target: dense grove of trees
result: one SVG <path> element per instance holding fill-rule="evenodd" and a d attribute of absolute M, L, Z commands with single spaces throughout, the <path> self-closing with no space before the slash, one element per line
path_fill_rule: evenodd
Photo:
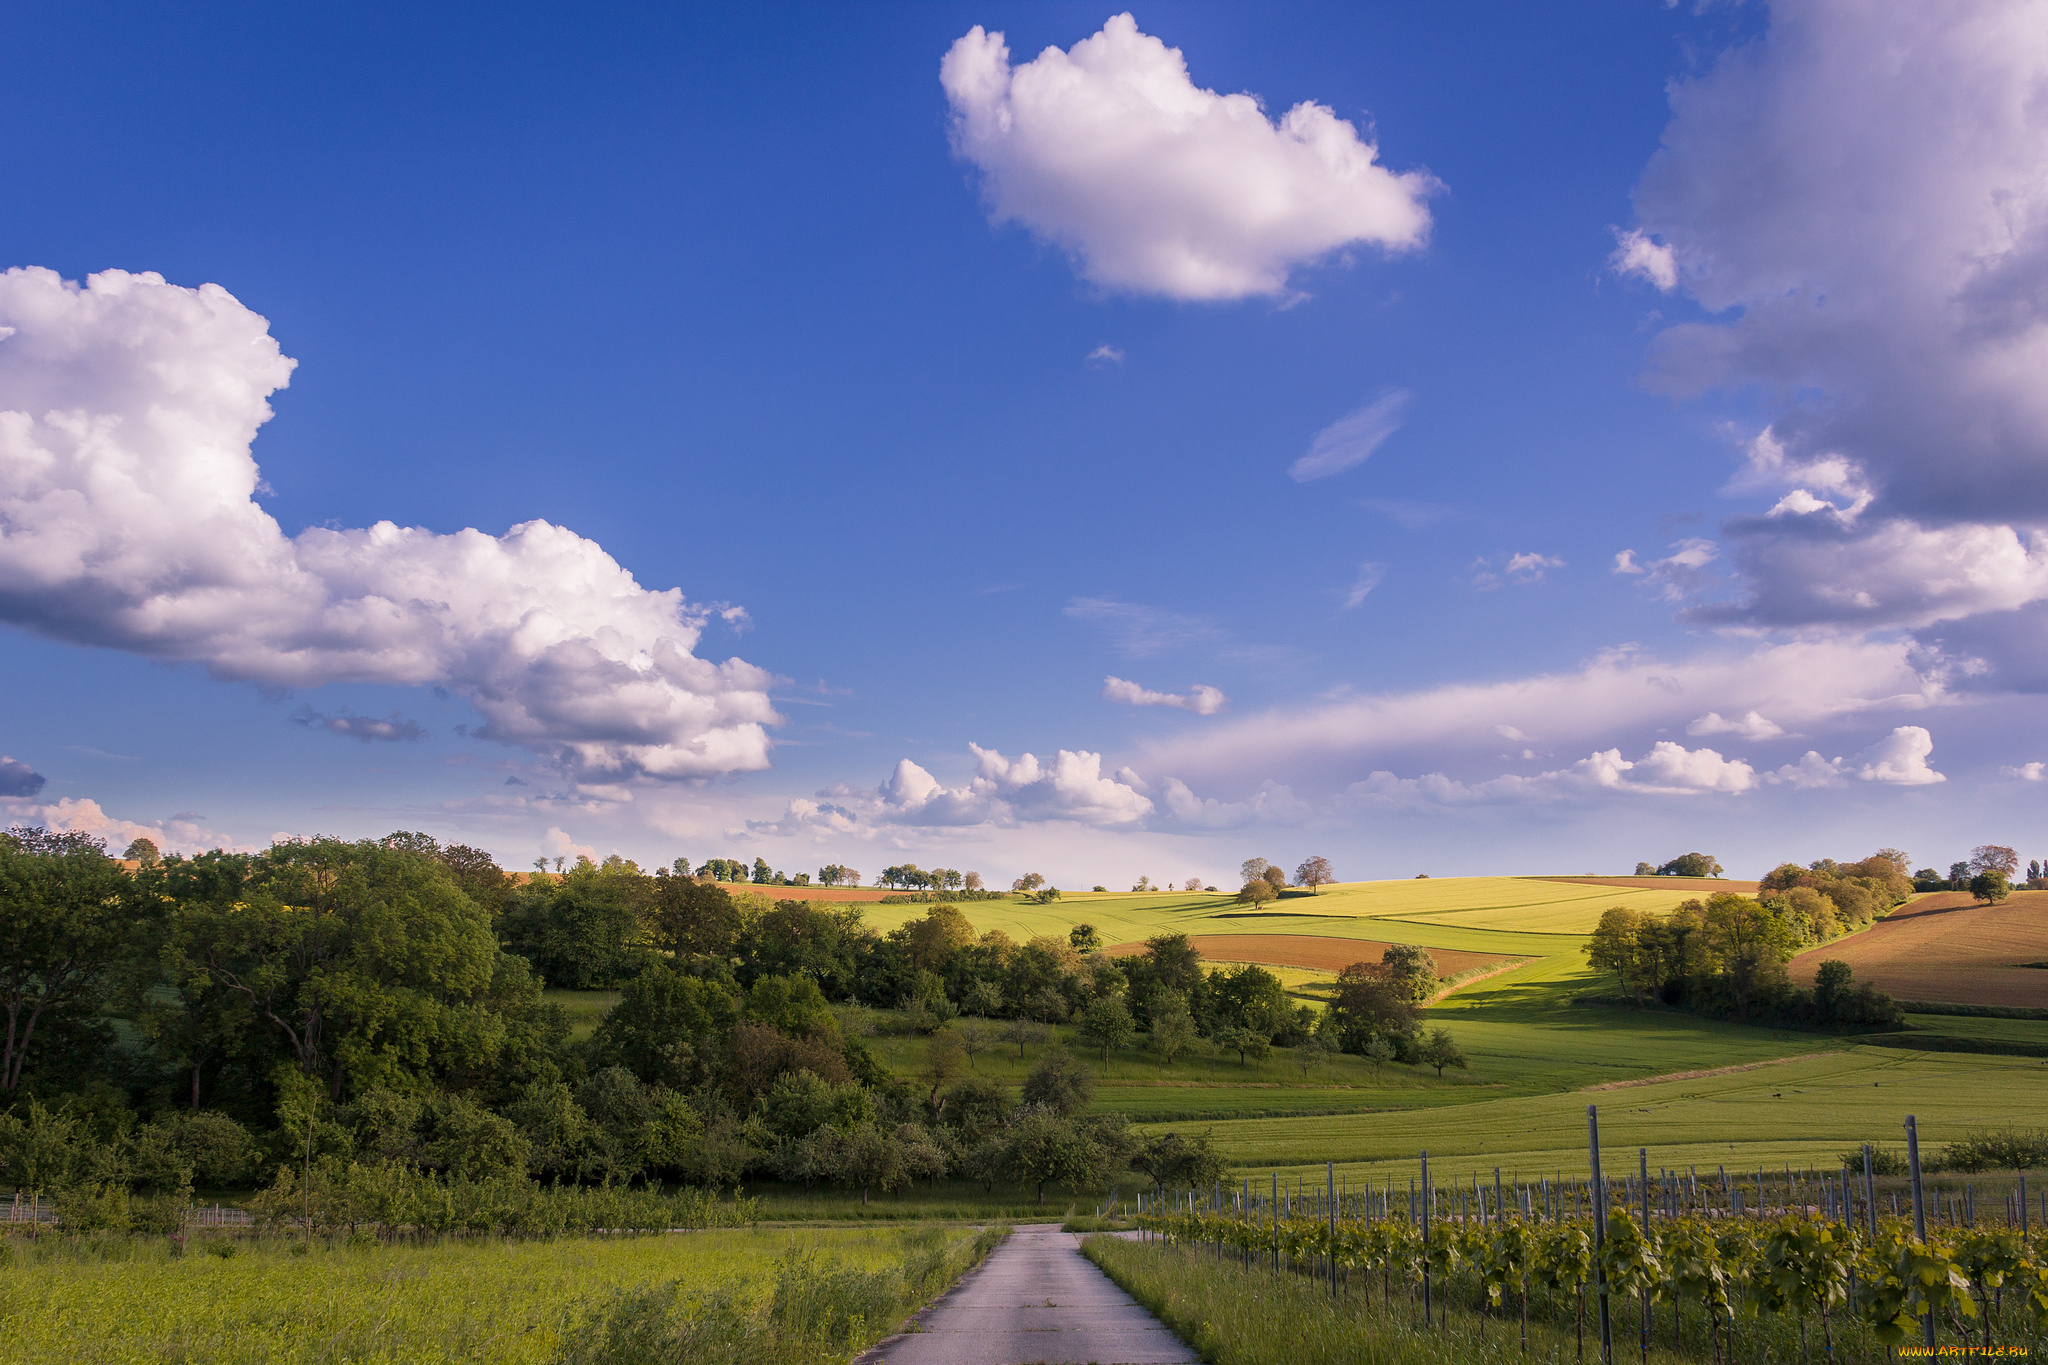
<path fill-rule="evenodd" d="M 0 1183 L 54 1191 L 74 1209 L 155 1193 L 175 1202 L 194 1184 L 350 1182 L 349 1170 L 404 1170 L 409 1181 L 615 1184 L 643 1180 L 725 1187 L 752 1176 L 869 1192 L 942 1176 L 1035 1187 L 1087 1184 L 1128 1166 L 1180 1184 L 1214 1179 L 1222 1164 L 1203 1138 L 1140 1139 L 1119 1117 L 1086 1114 L 1093 1076 L 1084 1061 L 1047 1044 L 1051 1022 L 1072 1020 L 1091 1047 L 1124 1048 L 1140 1037 L 1165 1066 L 1203 1038 L 1246 1061 L 1281 1043 L 1342 1045 L 1346 1005 L 1319 1019 L 1260 967 L 1208 970 L 1184 936 L 1162 936 L 1141 956 L 1107 959 L 1091 926 L 1017 943 L 1000 932 L 980 933 L 950 904 L 883 935 L 865 926 L 858 907 L 727 890 L 736 862 L 645 872 L 617 857 L 541 877 L 511 878 L 479 851 L 404 832 L 377 841 L 292 840 L 258 853 L 164 858 L 131 845 L 127 871 L 89 837 L 16 827 L 0 840 Z M 848 1002 L 895 1010 L 926 1035 L 919 1078 L 892 1077 L 832 1008 Z M 563 1012 L 543 999 L 542 985 L 621 991 L 594 1035 L 572 1044 Z M 1040 1045 L 1037 1068 L 1019 1090 L 971 1073 L 977 1051 Z M 967 890 L 971 874 L 919 874 Z M 850 869 L 826 867 L 820 881 L 858 878 Z M 1413 1031 L 1412 1012 L 1379 1031 Z"/>
<path fill-rule="evenodd" d="M 1821 859 L 1804 868 L 1787 862 L 1761 879 L 1756 898 L 1726 893 L 1685 902 L 1668 915 L 1645 914 L 1622 906 L 1606 911 L 1586 950 L 1591 966 L 1615 974 L 1624 991 L 1639 1003 L 1657 1002 L 1740 1019 L 1854 1028 L 1895 1024 L 1901 1016 L 1895 1003 L 1872 987 L 1852 985 L 1850 970 L 1843 962 L 1825 963 L 1813 992 L 1793 988 L 1784 965 L 1797 953 L 1863 927 L 1905 901 L 1912 893 L 1905 854 L 1886 848 L 1856 864 Z"/>

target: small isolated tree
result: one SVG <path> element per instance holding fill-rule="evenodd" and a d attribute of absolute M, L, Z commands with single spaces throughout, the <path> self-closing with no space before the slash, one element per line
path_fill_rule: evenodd
<path fill-rule="evenodd" d="M 1150 882 L 1149 875 L 1141 875 L 1137 883 L 1131 888 L 1133 892 L 1147 892 L 1155 889 Z"/>
<path fill-rule="evenodd" d="M 1228 1165 L 1215 1149 L 1208 1133 L 1189 1138 L 1176 1131 L 1170 1131 L 1148 1141 L 1141 1139 L 1130 1160 L 1133 1168 L 1151 1177 L 1158 1186 L 1168 1189 L 1201 1189 L 1210 1187 L 1224 1175 Z"/>
<path fill-rule="evenodd" d="M 1005 1027 L 1003 1033 L 1003 1041 L 1017 1045 L 1019 1060 L 1024 1058 L 1026 1045 L 1046 1042 L 1052 1035 L 1048 1026 L 1021 1016 L 1010 1021 Z"/>
<path fill-rule="evenodd" d="M 1385 1064 L 1395 1058 L 1396 1050 L 1390 1040 L 1383 1035 L 1375 1033 L 1368 1040 L 1364 1049 L 1364 1055 L 1372 1068 L 1377 1081 Z"/>
<path fill-rule="evenodd" d="M 969 1070 L 973 1069 L 973 1058 L 983 1052 L 992 1050 L 1001 1040 L 994 1025 L 980 1019 L 967 1019 L 959 1022 L 950 1031 L 957 1034 L 962 1048 L 968 1060 Z"/>
<path fill-rule="evenodd" d="M 1469 1060 L 1447 1030 L 1439 1028 L 1431 1031 L 1430 1035 L 1419 1050 L 1419 1057 L 1422 1062 L 1434 1067 L 1440 1079 L 1446 1066 L 1469 1070 Z"/>
<path fill-rule="evenodd" d="M 1695 878 L 1719 878 L 1723 873 L 1722 865 L 1710 855 L 1691 851 L 1672 860 L 1655 869 L 1655 875 Z"/>
<path fill-rule="evenodd" d="M 1274 899 L 1276 893 L 1270 883 L 1262 878 L 1254 878 L 1246 882 L 1236 897 L 1238 902 L 1257 906 Z"/>
<path fill-rule="evenodd" d="M 1089 924 L 1082 923 L 1071 926 L 1068 943 L 1076 950 L 1085 953 L 1096 951 L 1103 946 L 1100 934 L 1096 927 Z"/>
<path fill-rule="evenodd" d="M 1312 856 L 1301 863 L 1294 874 L 1296 883 L 1319 893 L 1320 886 L 1336 881 L 1332 864 L 1326 857 Z"/>
<path fill-rule="evenodd" d="M 1639 876 L 1652 876 L 1658 874 L 1656 865 L 1646 862 L 1637 862 L 1634 875 Z"/>
<path fill-rule="evenodd" d="M 1326 1060 L 1335 1049 L 1322 1033 L 1312 1033 L 1294 1049 L 1296 1060 L 1302 1065 L 1305 1081 L 1312 1068 Z"/>
<path fill-rule="evenodd" d="M 1105 1072 L 1113 1050 L 1127 1045 L 1136 1032 L 1135 1023 L 1122 996 L 1113 992 L 1097 995 L 1084 1010 L 1079 1026 L 1082 1036 L 1101 1049 Z"/>
<path fill-rule="evenodd" d="M 1971 878 L 1967 888 L 1977 900 L 1989 905 L 1994 905 L 2009 897 L 2011 890 L 2009 879 L 2003 871 L 1994 869 L 1982 872 Z"/>
<path fill-rule="evenodd" d="M 1169 1067 L 1176 1057 L 1187 1050 L 1197 1037 L 1197 1029 L 1184 997 L 1177 992 L 1167 991 L 1154 996 L 1151 1002 L 1151 1028 L 1149 1038 L 1151 1047 Z"/>
<path fill-rule="evenodd" d="M 160 851 L 155 843 L 146 837 L 138 837 L 129 844 L 122 855 L 122 859 L 136 861 L 145 867 L 154 866 L 160 861 Z"/>
<path fill-rule="evenodd" d="M 1189 877 L 1184 881 L 1183 886 L 1184 891 L 1191 892 L 1201 891 L 1203 884 L 1202 879 L 1198 877 Z"/>
<path fill-rule="evenodd" d="M 1263 878 L 1268 868 L 1272 866 L 1269 860 L 1262 857 L 1253 857 L 1242 862 L 1240 872 L 1241 880 L 1247 882 Z"/>
<path fill-rule="evenodd" d="M 1248 1027 L 1231 1026 L 1218 1030 L 1213 1037 L 1218 1048 L 1239 1053 L 1241 1066 L 1247 1065 L 1249 1059 L 1255 1057 L 1264 1061 L 1271 1053 L 1271 1041 L 1269 1036 L 1259 1030 Z"/>
<path fill-rule="evenodd" d="M 1012 885 L 1013 892 L 1027 893 L 1045 885 L 1045 878 L 1040 874 L 1033 872 L 1024 875 L 1016 879 Z"/>
<path fill-rule="evenodd" d="M 969 891 L 980 891 L 984 889 L 984 882 L 981 874 L 977 871 L 970 870 L 963 873 L 963 889 Z"/>
<path fill-rule="evenodd" d="M 1060 889 L 1055 886 L 1047 886 L 1040 889 L 1028 898 L 1034 903 L 1043 905 L 1051 903 L 1061 897 L 1062 893 Z"/>
<path fill-rule="evenodd" d="M 1062 1048 L 1048 1050 L 1026 1079 L 1021 1093 L 1024 1104 L 1042 1106 L 1059 1115 L 1072 1115 L 1086 1107 L 1093 1095 L 1094 1079 L 1083 1064 Z"/>

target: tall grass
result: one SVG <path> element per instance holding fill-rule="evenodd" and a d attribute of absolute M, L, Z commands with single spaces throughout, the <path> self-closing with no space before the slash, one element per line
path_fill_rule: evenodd
<path fill-rule="evenodd" d="M 765 1311 L 783 1283 L 782 1268 L 795 1247 L 820 1271 L 878 1273 L 903 1283 L 907 1255 L 918 1246 L 895 1229 L 724 1230 L 662 1236 L 509 1241 L 473 1238 L 424 1246 L 384 1243 L 373 1237 L 204 1237 L 185 1243 L 111 1233 L 82 1236 L 0 1237 L 0 1361 L 140 1365 L 144 1362 L 206 1362 L 210 1365 L 367 1365 L 370 1361 L 542 1365 L 556 1358 L 596 1312 L 620 1295 L 661 1285 L 682 1294 L 718 1295 L 751 1315 Z M 974 1239 L 972 1231 L 933 1229 L 949 1251 Z"/>
<path fill-rule="evenodd" d="M 960 1232 L 930 1227 L 904 1230 L 897 1264 L 876 1270 L 843 1264 L 792 1248 L 775 1264 L 773 1294 L 764 1305 L 751 1305 L 728 1286 L 696 1291 L 677 1281 L 619 1291 L 588 1314 L 570 1333 L 554 1365 L 802 1365 L 846 1359 L 889 1333 L 897 1323 L 982 1258 L 1008 1233 L 1006 1227 Z"/>

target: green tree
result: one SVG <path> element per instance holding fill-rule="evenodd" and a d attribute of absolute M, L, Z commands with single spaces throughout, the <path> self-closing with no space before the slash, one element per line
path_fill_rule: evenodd
<path fill-rule="evenodd" d="M 1072 925 L 1069 934 L 1069 943 L 1078 952 L 1087 953 L 1099 950 L 1102 946 L 1101 935 L 1095 926 L 1083 923 Z"/>
<path fill-rule="evenodd" d="M 1262 875 L 1277 896 L 1287 885 L 1287 879 L 1285 871 L 1277 865 L 1269 865 Z"/>
<path fill-rule="evenodd" d="M 1696 878 L 1720 878 L 1723 872 L 1722 865 L 1710 855 L 1692 852 L 1680 856 L 1658 867 L 1655 871 L 1656 875 Z"/>
<path fill-rule="evenodd" d="M 153 866 L 161 860 L 160 850 L 154 842 L 146 837 L 138 837 L 129 844 L 121 856 L 125 860 L 137 861 L 144 866 Z"/>
<path fill-rule="evenodd" d="M 1273 899 L 1276 893 L 1270 883 L 1262 878 L 1255 878 L 1246 881 L 1235 899 L 1240 903 L 1249 904 L 1255 907 Z"/>
<path fill-rule="evenodd" d="M 1184 932 L 1159 935 L 1147 940 L 1147 954 L 1156 983 L 1168 989 L 1190 996 L 1202 983 L 1201 955 Z"/>
<path fill-rule="evenodd" d="M 1045 1052 L 1024 1083 L 1022 1097 L 1025 1104 L 1042 1106 L 1057 1114 L 1074 1114 L 1086 1107 L 1093 1095 L 1095 1080 L 1081 1062 L 1061 1048 L 1052 1048 Z"/>
<path fill-rule="evenodd" d="M 774 878 L 774 873 L 763 858 L 757 857 L 754 861 L 752 868 L 751 880 L 754 884 L 763 885 L 773 884 Z"/>
<path fill-rule="evenodd" d="M 1305 1081 L 1312 1068 L 1326 1061 L 1334 1049 L 1322 1033 L 1318 1032 L 1310 1035 L 1294 1048 L 1295 1059 L 1303 1068 Z"/>
<path fill-rule="evenodd" d="M 487 918 L 437 861 L 370 841 L 284 841 L 256 858 L 235 902 L 189 899 L 172 906 L 166 957 L 174 980 L 197 978 L 242 997 L 261 1029 L 283 1042 L 303 1075 L 320 1078 L 335 1096 L 415 1076 L 490 1076 L 509 1038 L 503 1008 L 539 1007 L 523 964 L 507 971 Z"/>
<path fill-rule="evenodd" d="M 1070 1118 L 1049 1107 L 1029 1103 L 1007 1131 L 1003 1152 L 1003 1164 L 1012 1179 L 1035 1188 L 1037 1202 L 1043 1204 L 1046 1184 L 1063 1184 L 1076 1189 L 1097 1181 L 1104 1172 L 1106 1158 L 1101 1146 Z"/>
<path fill-rule="evenodd" d="M 1375 1033 L 1367 1041 L 1362 1053 L 1372 1067 L 1376 1081 L 1380 1078 L 1384 1065 L 1395 1058 L 1396 1050 L 1391 1041 L 1383 1035 Z"/>
<path fill-rule="evenodd" d="M 2011 885 L 2005 872 L 1995 869 L 1979 873 L 1970 880 L 1968 889 L 1975 899 L 1988 905 L 1995 905 L 2006 899 L 2011 893 Z"/>
<path fill-rule="evenodd" d="M 1113 1050 L 1127 1045 L 1136 1032 L 1136 1025 L 1122 995 L 1113 992 L 1097 995 L 1084 1009 L 1079 1026 L 1082 1036 L 1101 1049 L 1105 1071 Z"/>
<path fill-rule="evenodd" d="M 862 1205 L 869 1203 L 871 1189 L 878 1187 L 886 1192 L 900 1187 L 909 1177 L 907 1154 L 897 1132 L 892 1128 L 871 1121 L 859 1124 L 839 1137 L 830 1164 L 836 1182 L 860 1189 Z"/>
<path fill-rule="evenodd" d="M 1644 991 L 1641 968 L 1641 945 L 1642 915 L 1630 907 L 1614 906 L 1605 911 L 1584 949 L 1590 966 L 1596 970 L 1615 973 L 1624 991 L 1635 996 L 1640 1004 Z"/>
<path fill-rule="evenodd" d="M 622 1066 L 644 1083 L 687 1089 L 702 1081 L 706 1064 L 715 1059 L 723 1039 L 738 1017 L 739 1007 L 730 986 L 692 976 L 672 963 L 658 962 L 624 985 L 619 1002 L 603 1017 L 587 1046 L 594 1066 Z"/>
<path fill-rule="evenodd" d="M 1728 984 L 1738 1015 L 1745 1016 L 1760 988 L 1782 974 L 1783 966 L 1799 945 L 1789 925 L 1753 899 L 1731 894 L 1714 895 L 1702 906 L 1690 901 L 1682 908 L 1698 915 L 1706 948 Z"/>
<path fill-rule="evenodd" d="M 1419 1050 L 1421 1062 L 1434 1067 L 1440 1079 L 1446 1066 L 1469 1070 L 1469 1060 L 1447 1030 L 1434 1028 Z"/>
<path fill-rule="evenodd" d="M 656 877 L 649 926 L 652 946 L 680 957 L 701 955 L 727 959 L 734 953 L 742 926 L 742 919 L 730 894 L 722 887 L 686 876 Z"/>
<path fill-rule="evenodd" d="M 1190 1138 L 1177 1131 L 1169 1131 L 1149 1140 L 1141 1140 L 1131 1159 L 1131 1166 L 1150 1177 L 1160 1187 L 1168 1189 L 1205 1189 L 1221 1179 L 1228 1167 L 1223 1156 L 1215 1150 L 1209 1132 Z"/>
<path fill-rule="evenodd" d="M 1418 1004 L 1427 1001 L 1435 992 L 1438 982 L 1437 963 L 1425 948 L 1411 944 L 1392 944 L 1383 951 L 1381 964 L 1386 976 Z"/>
<path fill-rule="evenodd" d="M 1339 975 L 1337 989 L 1328 1008 L 1328 1019 L 1336 1042 L 1344 1051 L 1361 1052 L 1374 1033 L 1407 1034 L 1415 1027 L 1414 995 L 1407 985 L 1396 981 L 1381 965 L 1360 962 L 1346 967 Z"/>
<path fill-rule="evenodd" d="M 77 1048 L 97 1036 L 95 1013 L 114 970 L 134 940 L 139 921 L 155 913 L 150 898 L 136 895 L 119 865 L 105 855 L 103 843 L 87 836 L 16 826 L 0 837 L 0 1012 L 4 1012 L 4 1036 L 0 1036 L 0 1096 L 11 1099 L 19 1089 L 32 1055 L 44 1060 L 52 1055 L 42 1044 L 60 1039 Z"/>
<path fill-rule="evenodd" d="M 1318 892 L 1321 885 L 1333 883 L 1336 879 L 1332 865 L 1327 858 L 1317 855 L 1304 860 L 1297 868 L 1295 874 L 1296 883 Z"/>
<path fill-rule="evenodd" d="M 1252 1057 L 1263 1060 L 1271 1054 L 1271 1041 L 1269 1036 L 1257 1030 L 1241 1026 L 1230 1025 L 1217 1030 L 1212 1039 L 1221 1050 L 1238 1052 L 1241 1066 L 1245 1066 Z"/>
<path fill-rule="evenodd" d="M 1023 893 L 1032 891 L 1046 884 L 1046 879 L 1041 875 L 1034 872 L 1026 874 L 1016 879 L 1012 885 L 1012 891 Z"/>
<path fill-rule="evenodd" d="M 1195 1041 L 1197 1029 L 1185 998 L 1180 992 L 1168 989 L 1155 994 L 1150 1005 L 1151 1022 L 1148 1043 L 1169 1067 L 1176 1057 L 1187 1050 Z"/>

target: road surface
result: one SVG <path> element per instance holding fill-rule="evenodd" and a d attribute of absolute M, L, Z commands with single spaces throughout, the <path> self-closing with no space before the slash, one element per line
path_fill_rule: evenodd
<path fill-rule="evenodd" d="M 1060 1232 L 1058 1224 L 1020 1225 L 982 1264 L 919 1314 L 911 1331 L 886 1341 L 862 1357 L 858 1365 L 1026 1365 L 1036 1362 L 1112 1365 L 1192 1365 L 1198 1358 L 1167 1328 L 1078 1252 L 1079 1236 Z"/>

